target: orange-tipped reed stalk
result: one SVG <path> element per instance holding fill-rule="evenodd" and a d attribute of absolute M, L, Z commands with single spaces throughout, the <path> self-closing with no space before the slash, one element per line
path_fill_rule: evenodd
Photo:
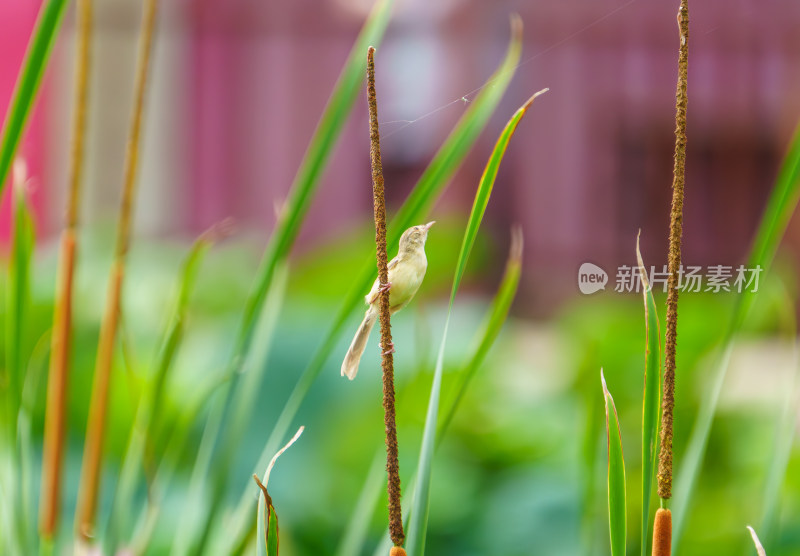
<path fill-rule="evenodd" d="M 66 423 L 66 407 L 68 390 L 73 280 L 77 247 L 77 229 L 84 154 L 92 16 L 93 9 L 92 0 L 78 0 L 77 5 L 77 29 L 75 79 L 75 95 L 73 131 L 69 181 L 69 196 L 65 228 L 62 233 L 59 256 L 48 381 L 44 439 L 39 531 L 44 539 L 52 539 L 56 530 L 60 511 L 61 481 Z"/>
<path fill-rule="evenodd" d="M 663 388 L 658 479 L 658 494 L 663 501 L 672 497 L 672 446 L 675 377 L 676 361 L 678 289 L 681 258 L 681 242 L 685 177 L 687 107 L 688 43 L 688 0 L 681 0 L 678 18 L 680 35 L 679 70 L 676 98 L 676 137 L 673 178 L 673 193 L 670 224 L 668 266 L 669 271 L 667 305 L 665 363 Z"/>
<path fill-rule="evenodd" d="M 652 556 L 671 556 L 672 523 L 670 510 L 664 508 L 664 502 L 672 497 L 673 453 L 672 449 L 675 377 L 676 361 L 678 289 L 680 275 L 682 226 L 685 179 L 687 107 L 689 21 L 688 0 L 681 0 L 677 19 L 680 36 L 677 89 L 676 96 L 676 137 L 672 188 L 673 192 L 670 222 L 668 266 L 669 271 L 667 305 L 665 361 L 660 429 L 660 447 L 658 473 L 658 493 L 662 503 L 656 514 L 654 522 Z"/>
<path fill-rule="evenodd" d="M 76 526 L 80 536 L 87 540 L 93 533 L 99 492 L 103 450 L 114 347 L 120 310 L 125 261 L 129 246 L 133 203 L 138 165 L 141 124 L 158 0 L 145 0 L 135 79 L 135 93 L 126 154 L 123 188 L 114 261 L 112 265 L 105 312 L 102 321 L 86 436 L 76 519 Z"/>
<path fill-rule="evenodd" d="M 385 287 L 380 295 L 380 326 L 381 334 L 383 382 L 383 400 L 387 456 L 387 482 L 390 536 L 395 546 L 391 554 L 397 556 L 406 552 L 401 548 L 405 538 L 402 519 L 400 478 L 399 472 L 397 435 L 395 417 L 395 403 L 393 357 L 393 346 L 391 336 L 389 289 Z M 367 91 L 369 107 L 370 145 L 370 158 L 372 171 L 378 278 L 383 287 L 388 284 L 388 260 L 386 238 L 386 213 L 384 187 L 380 149 L 380 142 L 374 70 L 374 47 L 370 46 L 368 51 L 367 74 Z"/>

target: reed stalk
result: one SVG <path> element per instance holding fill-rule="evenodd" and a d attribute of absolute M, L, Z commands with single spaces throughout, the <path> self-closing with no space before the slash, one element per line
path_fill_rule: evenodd
<path fill-rule="evenodd" d="M 677 333 L 679 272 L 681 261 L 681 245 L 685 176 L 686 145 L 688 52 L 688 27 L 689 21 L 688 0 L 681 0 L 678 18 L 680 34 L 679 67 L 676 97 L 676 138 L 673 177 L 673 192 L 670 223 L 668 267 L 669 273 L 667 303 L 665 363 L 663 389 L 658 480 L 658 493 L 663 502 L 672 497 L 672 445 Z"/>
<path fill-rule="evenodd" d="M 404 556 L 405 552 L 402 546 L 406 537 L 403 530 L 396 422 L 393 358 L 393 346 L 391 334 L 390 295 L 388 287 L 388 261 L 386 231 L 386 214 L 385 197 L 380 148 L 380 141 L 375 84 L 374 49 L 371 45 L 368 50 L 367 77 L 367 92 L 369 108 L 370 150 L 373 189 L 376 253 L 379 283 L 382 287 L 379 296 L 381 344 L 382 348 L 383 398 L 385 437 L 387 456 L 386 468 L 388 476 L 387 483 L 389 518 L 389 531 L 394 547 L 391 552 L 391 556 Z"/>
<path fill-rule="evenodd" d="M 122 199 L 120 207 L 116 246 L 111 270 L 105 311 L 102 322 L 90 406 L 76 515 L 76 526 L 79 535 L 85 540 L 92 536 L 95 522 L 100 486 L 100 478 L 110 385 L 113 354 L 119 318 L 125 263 L 130 243 L 133 203 L 138 166 L 140 137 L 145 94 L 149 69 L 158 0 L 146 0 L 142 20 L 142 29 L 139 41 L 135 82 L 134 103 L 131 117 L 125 163 Z"/>
<path fill-rule="evenodd" d="M 42 481 L 39 526 L 42 537 L 49 540 L 55 535 L 60 509 L 66 411 L 68 391 L 74 269 L 77 251 L 77 232 L 84 154 L 90 60 L 91 34 L 93 7 L 92 0 L 77 0 L 77 26 L 75 77 L 75 93 L 73 115 L 72 146 L 69 173 L 69 193 L 65 228 L 62 232 L 58 262 L 56 292 L 51 341 L 51 354 L 48 379 L 43 452 Z"/>

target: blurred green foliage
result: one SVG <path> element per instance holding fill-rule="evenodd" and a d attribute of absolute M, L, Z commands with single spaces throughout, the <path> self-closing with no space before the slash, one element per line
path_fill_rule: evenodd
<path fill-rule="evenodd" d="M 605 488 L 605 422 L 597 376 L 601 365 L 612 387 L 621 424 L 628 477 L 628 549 L 635 552 L 639 544 L 640 435 L 644 332 L 641 295 L 608 293 L 576 298 L 551 319 L 535 322 L 518 315 L 509 324 L 475 378 L 436 456 L 427 547 L 430 554 L 519 555 L 608 554 Z M 286 554 L 332 554 L 346 526 L 383 435 L 377 340 L 372 339 L 361 379 L 352 383 L 339 377 L 337 357 L 348 347 L 343 342 L 313 388 L 297 419 L 307 431 L 276 468 L 269 491 L 280 510 L 282 551 Z M 762 495 L 777 423 L 787 386 L 781 369 L 757 368 L 733 373 L 715 422 L 681 554 L 747 554 L 753 547 L 744 525 L 760 522 Z M 347 253 L 359 253 L 372 234 L 366 227 L 292 259 L 290 283 L 254 419 L 236 456 L 231 485 L 251 483 L 250 472 L 282 405 L 351 281 Z M 255 269 L 253 243 L 236 237 L 210 251 L 188 309 L 185 340 L 167 388 L 166 418 L 171 420 L 223 372 L 237 318 Z M 405 482 L 413 471 L 421 439 L 434 355 L 446 309 L 446 291 L 463 231 L 456 220 L 442 219 L 429 240 L 430 272 L 414 304 L 395 318 L 400 468 Z M 124 330 L 131 369 L 119 357 L 114 372 L 127 378 L 114 381 L 107 479 L 117 474 L 134 415 L 137 389 L 157 348 L 185 244 L 139 243 L 132 252 L 124 301 Z M 74 369 L 71 387 L 65 509 L 74 507 L 94 352 L 102 308 L 101 290 L 110 260 L 110 246 L 98 240 L 104 233 L 86 233 L 76 284 Z M 721 338 L 732 298 L 724 295 L 688 294 L 681 297 L 675 446 L 679 462 Z M 479 291 L 496 287 L 480 270 L 501 265 L 506 252 L 480 233 L 466 277 L 465 289 L 476 293 L 457 303 L 446 357 L 443 396 L 448 399 L 457 383 L 451 373 L 460 365 L 489 302 Z M 780 265 L 764 282 L 742 342 L 769 357 L 773 345 L 791 350 L 795 324 L 788 303 L 795 298 L 796 279 L 789 265 Z M 778 525 L 771 539 L 762 538 L 770 556 L 800 555 L 800 526 L 794 517 L 800 510 L 800 453 L 794 448 L 779 500 Z M 43 245 L 35 258 L 28 345 L 36 343 L 50 328 L 55 264 L 53 246 Z M 177 471 L 155 534 L 152 553 L 166 553 L 180 507 L 202 430 L 194 423 L 186 449 L 177 456 Z M 40 447 L 45 386 L 40 382 L 33 424 L 34 445 Z M 369 536 L 376 544 L 385 532 L 384 499 L 371 520 Z M 742 377 L 764 394 L 747 403 L 735 392 Z M 71 533 L 71 518 L 62 519 L 62 536 Z M 656 304 L 663 308 L 664 294 L 656 292 Z M 0 272 L 0 288 L 5 288 L 6 272 Z M 106 493 L 101 510 L 107 511 L 110 500 Z M 136 492 L 140 504 L 147 493 Z M 326 282 L 317 281 L 323 269 Z"/>

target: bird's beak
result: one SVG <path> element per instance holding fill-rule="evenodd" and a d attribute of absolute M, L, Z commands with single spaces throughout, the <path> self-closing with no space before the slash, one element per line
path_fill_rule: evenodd
<path fill-rule="evenodd" d="M 435 224 L 435 221 L 432 221 L 424 225 L 425 231 L 427 232 L 431 227 L 431 226 Z"/>

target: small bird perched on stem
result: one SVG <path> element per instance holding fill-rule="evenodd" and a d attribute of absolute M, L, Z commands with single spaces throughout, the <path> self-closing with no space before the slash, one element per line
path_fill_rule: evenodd
<path fill-rule="evenodd" d="M 429 229 L 436 222 L 432 221 L 427 224 L 414 226 L 406 230 L 400 238 L 398 255 L 388 263 L 389 281 L 384 287 L 390 290 L 390 310 L 392 314 L 403 308 L 412 300 L 423 280 L 427 267 L 427 260 L 424 249 Z M 371 331 L 379 315 L 379 295 L 383 290 L 377 278 L 365 300 L 369 307 L 344 359 L 341 369 L 341 374 L 353 380 L 356 376 L 361 358 Z"/>

